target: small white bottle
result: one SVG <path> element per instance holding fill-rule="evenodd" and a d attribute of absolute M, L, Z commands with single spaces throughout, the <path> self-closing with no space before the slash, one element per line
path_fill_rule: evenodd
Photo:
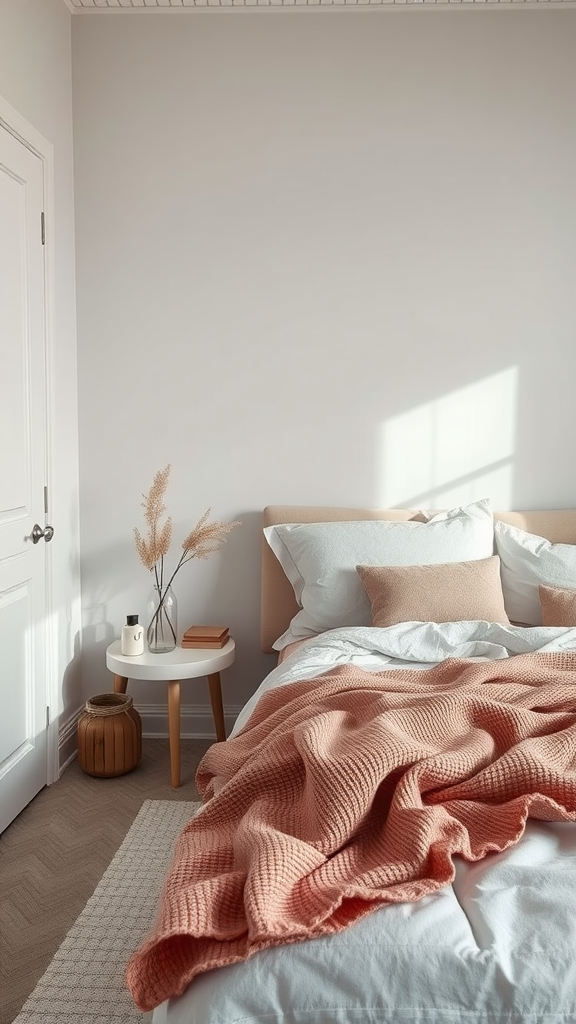
<path fill-rule="evenodd" d="M 122 628 L 121 645 L 121 653 L 126 656 L 137 656 L 144 654 L 144 642 L 143 627 L 138 622 L 138 615 L 128 615 L 126 623 Z"/>

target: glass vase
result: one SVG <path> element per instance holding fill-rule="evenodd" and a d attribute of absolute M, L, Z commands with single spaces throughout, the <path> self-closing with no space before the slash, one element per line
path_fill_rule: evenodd
<path fill-rule="evenodd" d="M 152 653 L 166 653 L 176 649 L 178 636 L 177 627 L 177 603 L 175 595 L 170 586 L 162 588 L 154 586 L 147 603 L 147 640 L 148 650 Z"/>

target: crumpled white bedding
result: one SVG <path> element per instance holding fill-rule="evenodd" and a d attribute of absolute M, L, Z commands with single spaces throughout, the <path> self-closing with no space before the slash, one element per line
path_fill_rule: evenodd
<path fill-rule="evenodd" d="M 232 732 L 232 736 L 244 726 L 263 692 L 296 680 L 312 678 L 337 665 L 351 663 L 368 670 L 378 671 L 395 667 L 427 669 L 449 657 L 466 658 L 503 659 L 521 653 L 554 650 L 576 650 L 576 628 L 535 626 L 527 628 L 478 620 L 440 623 L 424 622 L 402 622 L 386 628 L 356 627 L 328 631 L 303 643 L 267 676 L 239 714 Z"/>
<path fill-rule="evenodd" d="M 459 860 L 453 885 L 416 903 L 386 906 L 338 935 L 262 951 L 249 961 L 200 975 L 181 998 L 170 1000 L 154 1011 L 153 1024 L 506 1024 L 576 1024 L 576 826 L 572 823 L 529 822 L 519 845 L 471 865 Z M 576 650 L 576 630 L 547 627 L 524 628 L 483 622 L 403 623 L 384 630 L 360 627 L 333 631 L 309 640 L 271 672 L 240 714 L 233 732 L 240 730 L 262 692 L 298 679 L 313 678 L 335 665 L 350 661 L 372 671 L 401 666 L 424 670 L 447 657 L 504 658 L 532 650 Z"/>

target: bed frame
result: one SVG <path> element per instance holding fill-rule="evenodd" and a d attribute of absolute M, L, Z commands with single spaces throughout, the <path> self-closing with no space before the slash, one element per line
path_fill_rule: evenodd
<path fill-rule="evenodd" d="M 272 654 L 274 641 L 285 632 L 298 609 L 292 587 L 279 563 L 264 537 L 262 538 L 261 583 L 261 647 L 264 652 Z M 263 527 L 285 523 L 303 523 L 366 520 L 407 521 L 421 518 L 418 510 L 404 509 L 383 509 L 279 505 L 269 505 L 263 511 Z M 552 542 L 576 544 L 576 508 L 563 510 L 494 512 L 494 518 L 546 538 Z"/>

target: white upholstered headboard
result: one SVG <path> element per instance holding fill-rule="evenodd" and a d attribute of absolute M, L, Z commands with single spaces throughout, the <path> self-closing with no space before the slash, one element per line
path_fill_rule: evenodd
<path fill-rule="evenodd" d="M 275 640 L 284 633 L 298 609 L 292 587 L 278 561 L 262 535 L 261 590 L 261 646 L 263 651 L 270 653 Z M 270 505 L 263 510 L 263 527 L 283 523 L 302 523 L 365 520 L 405 521 L 419 517 L 418 511 L 407 509 L 379 509 L 312 506 Z M 495 512 L 493 517 L 545 538 L 554 543 L 567 543 L 576 544 L 576 509 L 562 510 Z"/>

